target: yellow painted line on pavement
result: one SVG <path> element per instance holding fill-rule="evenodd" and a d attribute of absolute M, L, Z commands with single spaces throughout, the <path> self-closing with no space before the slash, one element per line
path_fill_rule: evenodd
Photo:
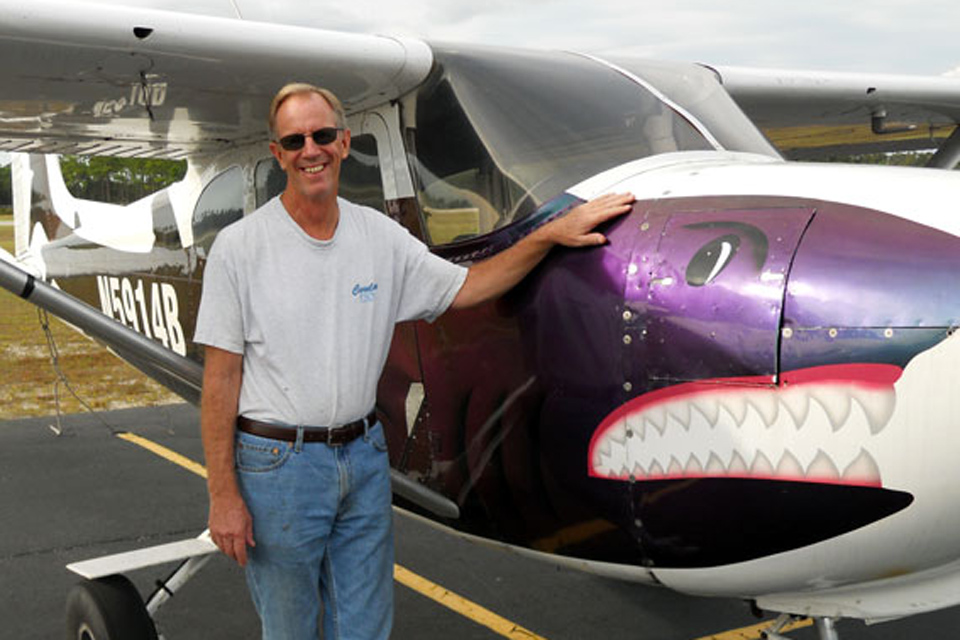
<path fill-rule="evenodd" d="M 453 592 L 418 575 L 413 573 L 399 565 L 395 565 L 394 577 L 396 581 L 412 589 L 461 615 L 470 619 L 504 637 L 519 640 L 546 640 L 541 636 L 536 634 Z"/>
<path fill-rule="evenodd" d="M 716 634 L 702 637 L 695 640 L 759 640 L 762 636 L 763 631 L 769 630 L 774 621 L 773 619 L 759 624 L 723 632 Z M 813 620 L 808 618 L 789 623 L 781 629 L 780 634 L 801 628 L 808 627 L 813 625 Z"/>
<path fill-rule="evenodd" d="M 207 478 L 207 472 L 205 467 L 174 451 L 145 438 L 128 432 L 117 434 L 119 438 L 137 445 L 173 463 L 178 465 L 191 472 L 203 478 Z"/>
<path fill-rule="evenodd" d="M 394 577 L 396 581 L 465 617 L 511 640 L 547 640 L 532 632 L 453 592 L 414 573 L 396 563 L 394 569 Z M 206 469 L 201 465 L 178 453 L 141 436 L 129 433 L 121 433 L 117 436 L 126 441 L 139 446 L 203 478 L 207 477 Z"/>

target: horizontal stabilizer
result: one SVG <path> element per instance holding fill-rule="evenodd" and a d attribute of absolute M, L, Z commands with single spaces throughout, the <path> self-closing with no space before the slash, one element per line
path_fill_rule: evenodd
<path fill-rule="evenodd" d="M 111 575 L 123 574 L 131 571 L 216 553 L 218 549 L 206 531 L 199 537 L 87 560 L 67 565 L 68 570 L 86 579 L 95 579 Z"/>

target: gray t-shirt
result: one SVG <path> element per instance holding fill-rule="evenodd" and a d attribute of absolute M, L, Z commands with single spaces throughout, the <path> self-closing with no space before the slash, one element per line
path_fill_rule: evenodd
<path fill-rule="evenodd" d="M 466 269 L 431 254 L 423 244 L 383 213 L 339 199 L 340 219 L 333 238 L 324 242 L 312 238 L 290 217 L 278 197 L 218 234 L 206 265 L 194 341 L 243 355 L 243 373 L 238 413 L 253 419 L 291 425 L 321 426 L 342 424 L 365 416 L 374 406 L 378 381 L 388 354 L 395 322 L 414 319 L 434 319 L 449 307 L 466 278 Z"/>

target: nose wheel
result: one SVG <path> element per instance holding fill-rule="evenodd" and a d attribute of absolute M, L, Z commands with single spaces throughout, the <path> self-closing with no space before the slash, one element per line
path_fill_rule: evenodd
<path fill-rule="evenodd" d="M 77 584 L 70 592 L 67 599 L 67 640 L 157 640 L 158 636 L 152 620 L 136 587 L 125 576 L 114 575 L 92 580 L 86 580 Z"/>

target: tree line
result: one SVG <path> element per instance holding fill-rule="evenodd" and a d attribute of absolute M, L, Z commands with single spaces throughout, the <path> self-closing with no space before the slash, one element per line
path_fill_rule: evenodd
<path fill-rule="evenodd" d="M 157 159 L 146 159 L 80 156 L 63 156 L 61 160 L 61 168 L 65 182 L 69 190 L 75 197 L 119 204 L 128 204 L 182 179 L 186 170 L 186 162 Z M 12 202 L 11 166 L 0 167 L 0 207 L 10 206 Z"/>
<path fill-rule="evenodd" d="M 0 207 L 7 207 L 12 206 L 11 167 L 8 165 L 0 168 Z"/>
<path fill-rule="evenodd" d="M 63 156 L 61 160 L 61 170 L 67 187 L 75 197 L 119 204 L 127 204 L 144 197 L 182 179 L 186 170 L 186 162 L 157 159 L 146 159 L 86 156 Z"/>
<path fill-rule="evenodd" d="M 846 156 L 833 156 L 825 158 L 820 161 L 859 164 L 869 164 L 895 166 L 913 166 L 924 167 L 935 154 L 931 151 L 910 152 L 886 153 L 874 153 Z"/>

